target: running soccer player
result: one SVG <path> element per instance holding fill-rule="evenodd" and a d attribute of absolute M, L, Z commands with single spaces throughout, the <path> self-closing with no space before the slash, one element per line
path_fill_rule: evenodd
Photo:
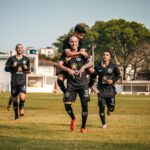
<path fill-rule="evenodd" d="M 75 102 L 77 94 L 79 94 L 80 100 L 81 100 L 82 110 L 82 124 L 80 132 L 82 133 L 86 132 L 86 122 L 88 114 L 88 102 L 90 98 L 89 95 L 89 91 L 88 82 L 85 69 L 90 67 L 94 64 L 92 64 L 92 60 L 84 57 L 82 55 L 71 58 L 73 57 L 66 57 L 65 62 L 66 64 L 67 65 L 62 68 L 67 74 L 67 88 L 65 94 L 64 100 L 65 108 L 71 119 L 70 129 L 73 130 L 76 128 L 76 118 L 73 112 L 72 105 L 73 102 Z M 72 51 L 77 52 L 78 50 L 78 38 L 75 36 L 71 36 L 69 40 L 69 43 Z"/>
<path fill-rule="evenodd" d="M 9 58 L 6 63 L 5 67 L 5 71 L 11 73 L 11 99 L 13 99 L 13 104 L 15 115 L 15 119 L 18 119 L 20 114 L 21 117 L 22 116 L 24 116 L 24 109 L 23 111 L 24 105 L 26 94 L 26 75 L 29 71 L 30 61 L 29 63 L 29 58 L 23 55 L 23 52 L 24 48 L 22 44 L 17 44 L 16 46 L 16 50 L 17 54 L 16 55 Z M 19 114 L 18 111 L 18 95 L 20 99 L 19 104 Z"/>
<path fill-rule="evenodd" d="M 107 105 L 107 115 L 111 116 L 111 112 L 113 112 L 115 108 L 115 100 L 116 90 L 115 85 L 114 85 L 116 81 L 120 79 L 120 72 L 116 64 L 112 63 L 111 60 L 111 52 L 108 50 L 107 50 L 103 52 L 103 60 L 98 63 L 95 67 L 95 72 L 92 74 L 94 74 L 93 78 L 90 79 L 89 86 L 92 87 L 96 78 L 97 74 L 98 76 L 98 99 L 99 113 L 102 124 L 102 128 L 106 128 L 105 113 L 105 105 Z"/>
<path fill-rule="evenodd" d="M 62 46 L 63 52 L 60 58 L 58 63 L 58 67 L 60 67 L 62 69 L 65 65 L 64 58 L 67 57 L 75 57 L 81 55 L 85 57 L 86 59 L 88 56 L 88 54 L 86 52 L 84 47 L 83 46 L 83 39 L 85 35 L 86 32 L 84 28 L 81 24 L 77 24 L 75 27 L 74 31 L 74 35 L 78 38 L 79 42 L 78 51 L 72 51 L 70 46 L 69 41 L 70 36 L 66 38 L 63 42 L 63 48 Z M 64 81 L 66 78 L 66 74 L 67 74 L 65 70 L 64 72 L 64 68 L 62 72 L 61 70 L 61 74 L 58 76 L 57 81 L 58 84 L 60 88 L 63 92 L 65 95 L 66 89 L 64 85 Z M 87 69 L 87 70 L 90 75 L 92 71 L 93 73 L 93 68 L 91 67 Z"/>

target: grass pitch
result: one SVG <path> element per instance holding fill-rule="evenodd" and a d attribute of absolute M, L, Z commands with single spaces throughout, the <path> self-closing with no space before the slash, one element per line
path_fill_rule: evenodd
<path fill-rule="evenodd" d="M 67 150 L 93 150 L 97 149 L 108 150 L 150 150 L 150 96 L 122 96 L 120 95 L 116 97 L 116 109 L 112 116 L 106 117 L 107 125 L 107 129 L 103 129 L 102 130 L 98 112 L 97 99 L 97 95 L 91 95 L 91 100 L 89 104 L 89 113 L 87 123 L 87 133 L 83 134 L 79 132 L 81 124 L 81 107 L 79 99 L 73 104 L 74 112 L 77 118 L 77 127 L 75 131 L 71 132 L 69 127 L 70 123 L 70 119 L 66 112 L 65 113 L 64 106 L 62 100 L 63 95 L 47 94 L 27 94 L 25 106 L 25 116 L 15 121 L 14 116 L 13 108 L 11 106 L 11 111 L 7 112 L 6 108 L 8 101 L 9 93 L 1 93 L 0 96 L 0 150 Z"/>

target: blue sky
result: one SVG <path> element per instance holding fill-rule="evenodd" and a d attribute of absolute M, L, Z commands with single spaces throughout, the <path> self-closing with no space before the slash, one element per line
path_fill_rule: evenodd
<path fill-rule="evenodd" d="M 8 51 L 13 49 L 17 43 L 23 43 L 25 47 L 32 46 L 36 48 L 43 48 L 51 45 L 61 35 L 67 33 L 70 28 L 75 26 L 78 23 L 83 22 L 90 26 L 94 25 L 95 21 L 101 20 L 106 21 L 111 19 L 115 19 L 122 18 L 129 21 L 136 21 L 142 23 L 150 30 L 150 0 L 0 0 L 0 51 Z"/>

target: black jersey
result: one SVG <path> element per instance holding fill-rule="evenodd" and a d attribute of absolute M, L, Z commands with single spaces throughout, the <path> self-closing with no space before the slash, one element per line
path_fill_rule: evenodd
<path fill-rule="evenodd" d="M 120 72 L 117 66 L 118 65 L 116 65 L 111 62 L 105 67 L 102 66 L 102 62 L 98 63 L 95 67 L 95 71 L 97 72 L 99 78 L 98 79 L 98 84 L 99 86 L 103 85 L 107 85 L 107 84 L 106 80 L 110 79 L 113 80 L 113 83 L 119 79 L 120 79 Z"/>
<path fill-rule="evenodd" d="M 81 76 L 80 78 L 80 75 L 75 75 L 75 79 L 71 76 L 73 75 L 68 75 L 67 80 L 67 84 L 70 84 L 74 86 L 75 87 L 80 87 L 88 84 L 88 83 L 87 79 L 86 74 L 87 76 L 86 71 L 84 71 Z M 71 58 L 71 60 L 69 60 L 69 61 L 66 65 L 66 67 L 70 68 L 75 71 L 78 72 L 82 66 L 86 64 L 87 62 L 87 58 L 86 60 L 83 56 L 79 56 L 75 58 Z"/>
<path fill-rule="evenodd" d="M 29 71 L 30 64 L 29 59 L 29 58 L 25 56 L 24 55 L 22 59 L 17 59 L 16 56 L 13 56 L 9 58 L 6 63 L 5 67 L 5 71 L 10 72 L 11 74 L 11 85 L 26 85 L 26 77 L 27 71 Z M 25 68 L 24 67 L 25 64 L 27 67 L 27 69 Z"/>

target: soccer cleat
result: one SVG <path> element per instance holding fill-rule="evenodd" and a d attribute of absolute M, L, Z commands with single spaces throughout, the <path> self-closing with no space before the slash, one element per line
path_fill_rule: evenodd
<path fill-rule="evenodd" d="M 71 120 L 70 128 L 72 131 L 75 130 L 76 126 L 76 118 Z"/>
<path fill-rule="evenodd" d="M 86 133 L 88 131 L 84 128 L 81 128 L 80 131 L 82 133 Z"/>
<path fill-rule="evenodd" d="M 19 116 L 17 115 L 15 115 L 15 120 L 19 119 Z"/>
<path fill-rule="evenodd" d="M 103 124 L 102 127 L 103 129 L 107 128 L 106 124 Z"/>
<path fill-rule="evenodd" d="M 10 111 L 10 105 L 8 105 L 7 108 L 8 111 Z"/>
<path fill-rule="evenodd" d="M 22 107 L 20 110 L 19 108 L 19 112 L 20 116 L 24 116 L 24 111 Z"/>

